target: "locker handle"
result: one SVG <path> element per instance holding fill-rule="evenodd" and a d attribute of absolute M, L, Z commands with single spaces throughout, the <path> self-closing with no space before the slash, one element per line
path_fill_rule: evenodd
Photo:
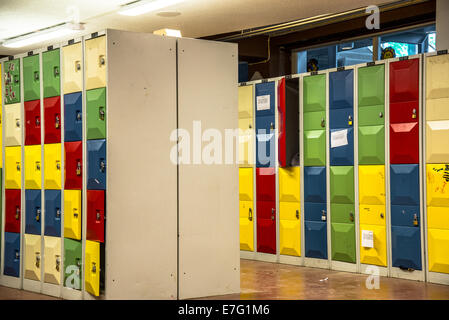
<path fill-rule="evenodd" d="M 15 83 L 19 83 L 19 77 L 17 76 L 18 77 L 14 77 L 14 81 Z"/>
<path fill-rule="evenodd" d="M 41 211 L 40 208 L 36 208 L 36 221 L 39 222 L 40 220 Z"/>
<path fill-rule="evenodd" d="M 16 210 L 15 219 L 18 220 L 20 219 L 20 207 L 18 206 L 16 206 Z"/>
<path fill-rule="evenodd" d="M 384 214 L 382 213 L 380 213 L 380 217 L 383 219 L 384 218 Z"/>
<path fill-rule="evenodd" d="M 349 115 L 348 118 L 348 125 L 351 126 L 352 126 L 353 122 L 352 115 Z"/>
<path fill-rule="evenodd" d="M 56 255 L 56 269 L 59 273 L 60 267 L 60 261 L 61 263 L 60 259 L 60 256 L 58 255 Z"/>
<path fill-rule="evenodd" d="M 379 114 L 379 118 L 383 118 L 383 112 L 380 112 Z"/>
<path fill-rule="evenodd" d="M 416 119 L 417 117 L 417 111 L 415 107 L 412 111 L 412 119 Z"/>
<path fill-rule="evenodd" d="M 59 208 L 57 208 L 56 211 L 56 217 L 59 218 L 60 218 L 60 215 L 61 213 Z"/>
<path fill-rule="evenodd" d="M 349 215 L 350 217 L 350 221 L 353 222 L 354 222 L 354 215 L 351 211 Z"/>
<path fill-rule="evenodd" d="M 82 118 L 81 111 L 76 111 L 76 119 L 77 121 L 81 121 Z"/>
<path fill-rule="evenodd" d="M 104 55 L 100 55 L 99 58 L 99 65 L 101 66 L 105 65 L 105 57 Z"/>
<path fill-rule="evenodd" d="M 36 127 L 40 127 L 40 118 L 41 117 L 37 116 L 36 115 L 35 122 Z"/>
<path fill-rule="evenodd" d="M 39 73 L 40 72 L 36 71 L 34 73 L 34 79 L 35 81 L 39 81 Z"/>
<path fill-rule="evenodd" d="M 251 221 L 253 220 L 252 212 L 252 208 L 249 208 L 249 213 L 248 220 Z"/>
<path fill-rule="evenodd" d="M 99 221 L 101 220 L 101 215 L 100 211 L 97 210 L 96 213 L 96 220 Z"/>
<path fill-rule="evenodd" d="M 40 268 L 40 252 L 36 252 L 35 255 L 36 253 L 36 262 L 35 264 L 37 268 Z"/>
<path fill-rule="evenodd" d="M 100 160 L 100 172 L 105 172 L 105 169 L 106 165 L 104 160 Z"/>
<path fill-rule="evenodd" d="M 252 127 L 251 123 L 250 125 L 249 123 L 249 129 L 253 128 Z"/>
<path fill-rule="evenodd" d="M 76 171 L 76 175 L 79 176 L 81 175 L 81 163 L 79 159 L 77 160 Z"/>
<path fill-rule="evenodd" d="M 15 253 L 15 259 L 19 260 L 18 259 L 20 258 L 19 251 L 16 250 Z"/>
<path fill-rule="evenodd" d="M 92 262 L 92 267 L 91 271 L 92 273 L 96 273 L 96 263 L 94 262 Z"/>
<path fill-rule="evenodd" d="M 296 219 L 300 220 L 299 219 L 299 210 L 296 210 Z"/>
<path fill-rule="evenodd" d="M 273 222 L 275 218 L 274 213 L 275 215 L 275 210 L 273 207 L 271 210 L 271 219 Z"/>
<path fill-rule="evenodd" d="M 58 66 L 54 66 L 54 70 L 53 68 L 54 73 L 54 77 L 58 77 L 59 75 L 59 70 Z"/>
<path fill-rule="evenodd" d="M 58 160 L 56 160 L 56 169 L 59 170 L 60 170 L 60 161 Z"/>
<path fill-rule="evenodd" d="M 16 127 L 20 128 L 20 119 L 16 119 Z"/>
<path fill-rule="evenodd" d="M 36 161 L 36 170 L 39 171 L 40 171 L 41 167 L 40 166 L 40 162 L 38 161 Z"/>
<path fill-rule="evenodd" d="M 74 218 L 78 219 L 76 218 L 78 218 L 78 213 L 76 208 L 75 207 L 73 214 Z"/>
<path fill-rule="evenodd" d="M 272 121 L 270 124 L 270 130 L 274 130 L 274 125 Z"/>
<path fill-rule="evenodd" d="M 324 210 L 322 210 L 322 214 L 321 219 L 322 221 L 326 221 L 327 219 L 326 215 L 326 211 Z"/>
<path fill-rule="evenodd" d="M 414 214 L 413 221 L 414 226 L 418 226 L 419 224 L 417 214 Z"/>
<path fill-rule="evenodd" d="M 55 128 L 58 129 L 60 128 L 60 118 L 59 114 L 56 114 L 55 117 Z"/>
<path fill-rule="evenodd" d="M 16 170 L 19 171 L 20 171 L 20 162 L 17 162 L 16 165 Z"/>
<path fill-rule="evenodd" d="M 100 106 L 99 109 L 99 119 L 103 121 L 104 121 L 105 115 L 104 107 Z"/>
<path fill-rule="evenodd" d="M 81 258 L 76 258 L 76 264 L 79 268 L 81 266 L 80 259 Z"/>
<path fill-rule="evenodd" d="M 81 65 L 80 61 L 75 61 L 75 71 L 80 71 L 81 69 Z"/>
<path fill-rule="evenodd" d="M 323 127 L 324 129 L 325 125 L 325 120 L 323 117 L 321 120 L 321 127 Z"/>

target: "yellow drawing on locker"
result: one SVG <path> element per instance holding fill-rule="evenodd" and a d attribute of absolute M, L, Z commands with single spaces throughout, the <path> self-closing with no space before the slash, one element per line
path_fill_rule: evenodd
<path fill-rule="evenodd" d="M 251 118 L 253 117 L 254 99 L 253 92 L 253 88 L 252 84 L 247 86 L 240 86 L 238 90 L 239 103 L 238 107 L 239 111 L 239 119 L 246 118 Z"/>
<path fill-rule="evenodd" d="M 83 81 L 82 49 L 82 45 L 80 41 L 79 43 L 74 44 L 63 47 L 62 52 L 63 84 L 64 94 L 72 93 L 82 91 Z"/>
<path fill-rule="evenodd" d="M 61 144 L 57 143 L 58 144 L 44 144 L 44 158 L 45 162 L 44 173 L 45 183 L 44 181 L 45 189 L 57 189 L 55 190 L 61 189 Z"/>
<path fill-rule="evenodd" d="M 44 247 L 45 245 L 44 254 L 44 282 L 49 283 L 60 285 L 62 263 L 61 258 L 61 238 L 57 237 L 44 236 Z"/>
<path fill-rule="evenodd" d="M 86 240 L 85 255 L 85 284 L 86 290 L 90 293 L 95 296 L 99 296 L 100 271 L 100 244 L 97 242 Z"/>
<path fill-rule="evenodd" d="M 5 189 L 21 189 L 21 172 L 22 168 L 21 157 L 21 146 L 15 147 L 5 147 Z"/>
<path fill-rule="evenodd" d="M 85 41 L 85 52 L 86 74 L 86 90 L 88 90 L 102 87 L 106 87 L 106 36 L 102 36 Z"/>
<path fill-rule="evenodd" d="M 22 142 L 22 119 L 21 104 L 19 103 L 13 104 L 5 105 L 5 119 L 4 123 L 5 127 L 5 146 L 20 146 Z"/>
<path fill-rule="evenodd" d="M 301 255 L 301 235 L 300 202 L 280 202 L 280 254 L 284 255 L 299 256 Z"/>
<path fill-rule="evenodd" d="M 253 199 L 253 168 L 239 168 L 239 197 L 240 201 L 252 201 Z"/>
<path fill-rule="evenodd" d="M 253 119 L 249 118 L 239 119 L 239 166 L 249 166 L 253 165 L 254 161 L 254 132 Z"/>
<path fill-rule="evenodd" d="M 81 190 L 64 190 L 64 237 L 73 239 L 77 240 L 81 240 L 81 221 L 82 217 L 81 206 Z"/>
<path fill-rule="evenodd" d="M 240 250 L 254 251 L 254 210 L 253 201 L 240 201 L 240 211 L 239 215 L 240 225 Z"/>
<path fill-rule="evenodd" d="M 291 167 L 287 168 L 279 168 L 279 202 L 300 202 L 300 167 Z"/>
<path fill-rule="evenodd" d="M 385 226 L 361 224 L 360 227 L 360 263 L 365 264 L 383 266 L 387 266 L 386 236 L 386 228 Z"/>
<path fill-rule="evenodd" d="M 34 145 L 30 146 L 24 146 L 25 154 L 25 189 L 41 189 L 41 182 L 42 178 L 41 177 L 41 145 Z"/>
<path fill-rule="evenodd" d="M 385 165 L 360 165 L 359 168 L 359 194 L 360 204 L 375 205 L 385 205 Z"/>
<path fill-rule="evenodd" d="M 39 235 L 25 234 L 25 255 L 24 270 L 25 268 L 24 277 L 27 279 L 33 280 L 40 281 L 41 275 L 41 262 L 42 264 L 41 257 L 41 236 Z"/>
<path fill-rule="evenodd" d="M 426 167 L 427 191 L 427 206 L 438 207 L 449 207 L 449 164 L 427 164 Z"/>
<path fill-rule="evenodd" d="M 449 162 L 449 119 L 444 121 L 427 121 L 426 126 L 426 163 L 444 163 Z"/>
<path fill-rule="evenodd" d="M 449 55 L 439 55 L 426 58 L 426 120 L 430 121 L 433 120 L 449 120 L 449 108 L 446 107 L 449 103 Z"/>

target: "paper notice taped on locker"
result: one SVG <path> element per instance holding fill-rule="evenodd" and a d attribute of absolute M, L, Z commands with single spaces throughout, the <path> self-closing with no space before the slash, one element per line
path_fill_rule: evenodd
<path fill-rule="evenodd" d="M 270 141 L 271 137 L 272 139 L 274 135 L 273 133 L 269 134 L 257 134 L 258 141 L 261 142 L 266 142 Z"/>
<path fill-rule="evenodd" d="M 256 103 L 257 107 L 257 111 L 265 110 L 269 110 L 270 108 L 270 95 L 265 95 L 261 96 L 257 96 L 257 101 Z"/>
<path fill-rule="evenodd" d="M 348 130 L 346 129 L 342 130 L 340 130 L 331 132 L 331 148 L 334 148 L 343 146 L 348 145 L 348 138 L 347 140 Z"/>
<path fill-rule="evenodd" d="M 369 248 L 374 248 L 374 235 L 373 231 L 363 230 L 362 231 L 362 247 Z"/>

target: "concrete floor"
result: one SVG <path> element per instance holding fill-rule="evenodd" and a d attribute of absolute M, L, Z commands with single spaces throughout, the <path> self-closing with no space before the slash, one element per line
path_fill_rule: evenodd
<path fill-rule="evenodd" d="M 314 299 L 321 300 L 326 299 L 363 300 L 368 299 L 383 300 L 387 299 L 412 300 L 430 299 L 439 300 L 449 300 L 449 286 L 426 283 L 392 278 L 380 277 L 379 289 L 368 289 L 365 284 L 368 276 L 359 274 L 318 269 L 246 260 L 241 259 L 241 293 L 228 295 L 204 298 L 208 299 L 253 300 L 265 299 L 269 300 L 276 299 Z M 0 300 L 13 299 L 51 300 L 56 298 L 30 292 L 8 288 L 0 286 Z"/>

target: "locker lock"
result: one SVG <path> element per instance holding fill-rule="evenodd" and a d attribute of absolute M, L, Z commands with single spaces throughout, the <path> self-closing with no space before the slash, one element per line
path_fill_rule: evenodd
<path fill-rule="evenodd" d="M 56 269 L 59 273 L 60 267 L 60 261 L 61 263 L 60 258 L 60 257 L 58 254 L 56 257 Z"/>
<path fill-rule="evenodd" d="M 349 215 L 351 217 L 349 218 L 351 222 L 354 222 L 354 215 L 351 211 Z"/>
<path fill-rule="evenodd" d="M 105 115 L 104 107 L 99 107 L 99 119 L 104 121 Z"/>
<path fill-rule="evenodd" d="M 76 173 L 77 176 L 80 176 L 81 174 L 81 164 L 80 160 L 77 160 Z"/>
<path fill-rule="evenodd" d="M 56 65 L 54 68 L 54 77 L 58 77 L 59 75 L 59 69 Z"/>
<path fill-rule="evenodd" d="M 97 211 L 96 214 L 96 220 L 99 221 L 101 220 L 101 215 L 99 211 Z"/>
<path fill-rule="evenodd" d="M 77 121 L 81 121 L 82 115 L 81 117 L 81 112 L 79 111 L 77 111 L 76 116 Z"/>
<path fill-rule="evenodd" d="M 380 217 L 383 219 L 384 218 L 384 214 L 382 213 L 380 213 Z"/>
<path fill-rule="evenodd" d="M 35 119 L 35 123 L 36 127 L 39 127 L 40 125 L 40 118 L 37 116 Z"/>
<path fill-rule="evenodd" d="M 57 160 L 56 163 L 56 169 L 59 170 L 60 170 L 60 161 Z"/>
<path fill-rule="evenodd" d="M 253 219 L 252 212 L 252 208 L 249 208 L 249 216 L 248 217 L 249 221 L 252 221 Z"/>
<path fill-rule="evenodd" d="M 105 166 L 106 168 L 105 162 L 106 161 L 102 160 L 100 162 L 100 172 L 105 172 Z"/>
<path fill-rule="evenodd" d="M 273 207 L 271 210 L 271 220 L 274 221 L 275 219 L 275 210 Z"/>
<path fill-rule="evenodd" d="M 75 69 L 76 71 L 80 71 L 81 69 L 81 65 L 80 61 L 75 61 Z"/>
<path fill-rule="evenodd" d="M 96 263 L 94 262 L 92 262 L 92 273 L 96 273 Z"/>
<path fill-rule="evenodd" d="M 351 126 L 352 126 L 353 122 L 352 116 L 350 114 L 348 117 L 348 125 Z"/>
<path fill-rule="evenodd" d="M 55 128 L 58 129 L 60 128 L 60 118 L 59 114 L 56 114 L 55 117 Z"/>
<path fill-rule="evenodd" d="M 59 208 L 57 208 L 56 211 L 56 218 L 60 218 L 61 213 Z"/>
<path fill-rule="evenodd" d="M 40 168 L 40 163 L 38 160 L 36 163 L 36 170 L 39 171 L 40 171 L 41 167 Z"/>
<path fill-rule="evenodd" d="M 300 217 L 299 216 L 299 210 L 296 210 L 296 219 L 300 220 L 299 219 Z"/>
<path fill-rule="evenodd" d="M 381 111 L 379 114 L 379 118 L 383 118 L 383 113 Z"/>
<path fill-rule="evenodd" d="M 35 264 L 37 268 L 40 268 L 40 253 L 38 252 L 36 252 L 36 264 Z"/>
<path fill-rule="evenodd" d="M 35 81 L 39 81 L 39 73 L 40 72 L 36 71 L 34 73 L 34 79 Z"/>
<path fill-rule="evenodd" d="M 272 121 L 270 124 L 270 130 L 274 130 L 274 124 Z"/>
<path fill-rule="evenodd" d="M 76 218 L 77 219 L 78 218 L 78 214 L 77 209 L 74 209 L 73 215 L 75 219 Z"/>
<path fill-rule="evenodd" d="M 418 226 L 419 224 L 418 223 L 418 219 L 417 214 L 414 214 L 413 221 L 414 226 Z"/>
<path fill-rule="evenodd" d="M 17 161 L 16 166 L 17 171 L 20 171 L 20 162 L 18 162 Z"/>
<path fill-rule="evenodd" d="M 20 125 L 20 119 L 16 119 L 16 127 L 18 127 L 19 129 Z"/>
<path fill-rule="evenodd" d="M 99 65 L 101 66 L 105 65 L 105 59 L 104 55 L 100 55 L 99 58 Z"/>
<path fill-rule="evenodd" d="M 251 123 L 250 125 L 249 123 L 249 129 L 253 128 L 252 127 Z"/>
<path fill-rule="evenodd" d="M 36 210 L 36 221 L 39 222 L 40 220 L 41 210 L 42 209 L 38 208 Z"/>
<path fill-rule="evenodd" d="M 79 268 L 81 266 L 80 259 L 81 258 L 76 258 L 76 264 Z"/>
<path fill-rule="evenodd" d="M 323 117 L 321 120 L 321 127 L 323 127 L 324 129 L 325 125 L 325 120 Z"/>
<path fill-rule="evenodd" d="M 321 220 L 324 221 L 328 220 L 327 219 L 326 215 L 326 211 L 324 210 L 320 211 L 322 212 Z"/>
<path fill-rule="evenodd" d="M 417 112 L 415 108 L 414 108 L 412 112 L 412 119 L 416 119 L 417 117 Z"/>
<path fill-rule="evenodd" d="M 19 253 L 20 252 L 16 250 L 15 253 L 15 259 L 17 259 L 18 260 L 20 256 Z"/>
<path fill-rule="evenodd" d="M 16 210 L 15 219 L 18 220 L 20 219 L 20 207 L 18 206 L 16 206 Z"/>

